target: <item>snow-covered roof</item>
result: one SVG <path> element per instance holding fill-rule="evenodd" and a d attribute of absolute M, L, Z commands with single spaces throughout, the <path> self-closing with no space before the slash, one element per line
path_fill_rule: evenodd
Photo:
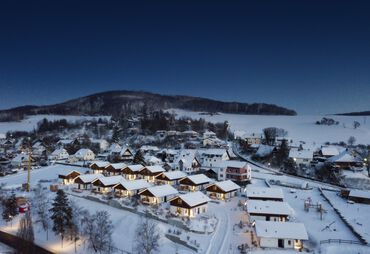
<path fill-rule="evenodd" d="M 151 184 L 147 182 L 147 181 L 143 179 L 138 179 L 140 180 L 124 181 L 120 182 L 119 184 L 123 186 L 125 189 L 130 191 L 137 190 L 141 189 L 148 188 L 152 185 Z M 118 185 L 117 183 L 116 187 Z"/>
<path fill-rule="evenodd" d="M 246 194 L 248 198 L 273 198 L 282 199 L 285 197 L 281 188 L 277 188 L 259 187 L 251 187 L 246 190 Z"/>
<path fill-rule="evenodd" d="M 178 193 L 178 191 L 173 187 L 169 185 L 160 185 L 158 186 L 150 187 L 145 190 L 147 190 L 151 193 L 156 197 L 164 197 L 170 195 L 174 195 Z"/>
<path fill-rule="evenodd" d="M 244 161 L 230 160 L 221 161 L 214 163 L 214 167 L 227 168 L 227 167 L 236 168 L 241 168 L 248 167 L 248 163 Z"/>
<path fill-rule="evenodd" d="M 59 148 L 61 149 L 55 149 L 51 154 L 52 156 L 56 156 L 62 153 L 67 153 L 68 154 L 66 150 L 63 148 Z"/>
<path fill-rule="evenodd" d="M 350 190 L 349 196 L 352 197 L 356 197 L 361 198 L 370 199 L 370 191 L 357 190 L 353 189 L 354 190 Z"/>
<path fill-rule="evenodd" d="M 256 150 L 256 155 L 262 157 L 264 157 L 272 153 L 272 152 L 274 148 L 273 146 L 263 145 L 259 145 L 257 152 Z"/>
<path fill-rule="evenodd" d="M 78 177 L 81 181 L 85 183 L 89 183 L 97 179 L 104 177 L 102 174 L 86 174 L 82 175 L 78 176 Z"/>
<path fill-rule="evenodd" d="M 146 166 L 146 167 L 149 171 L 153 173 L 164 172 L 165 170 L 162 166 L 156 165 L 152 166 Z"/>
<path fill-rule="evenodd" d="M 167 172 L 163 172 L 163 173 L 168 179 L 173 180 L 179 179 L 183 178 L 187 176 L 187 174 L 181 171 L 171 171 Z"/>
<path fill-rule="evenodd" d="M 82 148 L 83 149 L 79 149 L 75 154 L 76 157 L 83 157 L 89 153 L 90 153 L 94 154 L 93 153 L 90 149 Z"/>
<path fill-rule="evenodd" d="M 216 182 L 213 184 L 217 186 L 221 189 L 226 192 L 228 192 L 240 189 L 241 187 L 232 181 L 230 180 L 226 180 L 224 181 Z"/>
<path fill-rule="evenodd" d="M 194 184 L 198 184 L 197 185 L 211 182 L 211 179 L 206 176 L 207 175 L 201 174 L 197 174 L 195 175 L 191 175 L 186 177 L 193 182 Z"/>
<path fill-rule="evenodd" d="M 110 146 L 109 150 L 113 153 L 120 153 L 121 151 L 121 146 L 118 144 L 114 143 Z"/>
<path fill-rule="evenodd" d="M 337 162 L 358 162 L 362 161 L 348 153 L 346 150 L 342 152 L 335 156 L 331 157 L 326 161 L 334 163 Z"/>
<path fill-rule="evenodd" d="M 221 156 L 226 153 L 226 150 L 224 149 L 219 149 L 215 148 L 213 149 L 205 149 L 201 150 L 201 154 L 204 155 L 216 155 Z"/>
<path fill-rule="evenodd" d="M 115 169 L 121 169 L 126 167 L 127 165 L 124 163 L 112 163 L 108 165 L 105 167 L 111 166 Z"/>
<path fill-rule="evenodd" d="M 313 151 L 311 150 L 306 149 L 300 150 L 296 148 L 291 148 L 289 152 L 289 158 L 306 159 L 311 159 L 312 161 L 313 155 Z"/>
<path fill-rule="evenodd" d="M 179 153 L 175 158 L 174 162 L 177 164 L 178 164 L 181 160 L 185 168 L 191 167 L 193 161 L 196 157 L 197 153 L 197 150 L 193 149 L 181 149 Z"/>
<path fill-rule="evenodd" d="M 250 200 L 248 200 L 247 203 L 247 209 L 248 213 L 261 214 L 285 215 L 291 215 L 293 211 L 289 204 L 285 202 L 271 201 Z"/>
<path fill-rule="evenodd" d="M 155 151 L 155 152 L 160 150 L 157 146 L 145 145 L 144 145 L 140 147 L 140 150 L 145 151 Z"/>
<path fill-rule="evenodd" d="M 257 237 L 267 238 L 282 239 L 289 239 L 308 240 L 308 235 L 305 227 L 303 223 L 284 222 L 280 222 L 268 221 L 257 220 L 255 223 L 256 233 Z"/>
<path fill-rule="evenodd" d="M 339 151 L 337 147 L 331 146 L 324 146 L 321 148 L 321 152 L 323 156 L 335 156 L 339 154 Z"/>
<path fill-rule="evenodd" d="M 144 158 L 145 161 L 151 164 L 157 164 L 162 162 L 161 159 L 158 158 L 154 156 L 150 155 L 145 155 Z"/>
<path fill-rule="evenodd" d="M 123 182 L 126 181 L 121 175 L 118 175 L 114 176 L 104 177 L 100 177 L 96 180 L 99 180 L 104 186 L 115 185 Z"/>
<path fill-rule="evenodd" d="M 205 131 L 203 135 L 207 136 L 216 135 L 216 133 L 212 131 Z"/>
<path fill-rule="evenodd" d="M 192 192 L 185 194 L 177 196 L 190 206 L 193 207 L 210 201 L 210 198 L 201 192 L 199 191 L 195 191 L 197 192 Z"/>
<path fill-rule="evenodd" d="M 131 171 L 136 172 L 141 171 L 139 170 L 143 169 L 144 166 L 140 164 L 136 164 L 132 165 L 127 165 L 127 166 Z"/>
<path fill-rule="evenodd" d="M 92 162 L 91 166 L 94 165 L 95 165 L 100 168 L 104 168 L 110 165 L 110 163 L 106 161 L 96 161 Z"/>

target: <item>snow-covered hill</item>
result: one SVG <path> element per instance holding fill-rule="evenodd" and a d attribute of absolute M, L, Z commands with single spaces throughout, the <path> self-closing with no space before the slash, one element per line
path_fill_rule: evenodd
<path fill-rule="evenodd" d="M 356 116 L 326 116 L 334 119 L 340 123 L 334 126 L 318 125 L 314 124 L 317 120 L 321 120 L 323 116 L 318 115 L 314 116 L 301 115 L 291 116 L 276 116 L 254 115 L 225 114 L 221 113 L 213 116 L 201 114 L 197 112 L 188 111 L 176 109 L 172 109 L 167 111 L 177 113 L 177 117 L 186 116 L 193 118 L 203 118 L 211 122 L 219 122 L 228 121 L 232 131 L 240 130 L 249 133 L 262 133 L 262 129 L 268 127 L 276 127 L 283 128 L 288 131 L 288 137 L 296 142 L 300 141 L 304 141 L 308 144 L 312 144 L 319 145 L 326 142 L 338 142 L 342 141 L 346 142 L 350 136 L 354 136 L 356 139 L 356 144 L 370 144 L 370 117 Z M 353 128 L 353 121 L 357 121 L 362 125 L 356 129 Z"/>

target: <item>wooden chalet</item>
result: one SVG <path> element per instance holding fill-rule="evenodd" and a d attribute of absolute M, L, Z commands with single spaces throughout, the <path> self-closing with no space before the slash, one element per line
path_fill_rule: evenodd
<path fill-rule="evenodd" d="M 192 192 L 182 195 L 180 195 L 170 200 L 170 212 L 175 215 L 178 216 L 190 217 L 194 217 L 202 213 L 208 212 L 207 211 L 208 203 L 210 200 L 208 197 L 201 192 L 197 191 L 198 192 Z"/>
<path fill-rule="evenodd" d="M 126 180 L 121 176 L 111 176 L 107 177 L 101 177 L 91 182 L 94 187 L 97 187 L 97 192 L 104 193 L 111 192 L 109 191 L 113 190 L 113 187 L 122 182 Z"/>
<path fill-rule="evenodd" d="M 163 167 L 162 167 L 158 165 L 154 166 L 147 166 L 141 169 L 138 174 L 144 179 L 145 179 L 149 182 L 155 182 L 156 177 L 163 172 L 165 172 L 165 168 L 164 170 Z"/>
<path fill-rule="evenodd" d="M 90 166 L 90 167 L 94 174 L 102 174 L 106 173 L 106 172 L 107 165 L 108 167 L 110 163 L 105 161 L 96 161 L 98 162 L 93 162 Z"/>
<path fill-rule="evenodd" d="M 158 205 L 162 203 L 166 202 L 179 193 L 176 189 L 169 185 L 160 185 L 158 186 L 150 187 L 138 193 L 140 195 L 140 199 L 143 203 L 153 205 Z"/>
<path fill-rule="evenodd" d="M 141 171 L 144 167 L 144 166 L 140 164 L 137 164 L 133 165 L 128 165 L 121 170 L 122 174 L 123 177 L 128 180 L 134 180 L 140 178 L 139 175 L 140 169 Z"/>
<path fill-rule="evenodd" d="M 173 171 L 169 172 L 163 172 L 156 176 L 156 183 L 160 184 L 177 185 L 179 181 L 187 176 L 187 174 L 181 171 Z"/>
<path fill-rule="evenodd" d="M 123 181 L 113 187 L 116 196 L 123 197 L 129 197 L 133 196 L 137 194 L 141 191 L 152 186 L 146 180 L 142 179 L 138 179 L 138 180 L 127 181 Z"/>
<path fill-rule="evenodd" d="M 204 189 L 205 186 L 211 182 L 211 178 L 210 180 L 206 175 L 202 174 L 197 174 L 195 175 L 191 175 L 184 178 L 179 181 L 180 186 L 180 190 L 189 191 L 193 191 L 191 192 L 198 191 Z"/>
<path fill-rule="evenodd" d="M 236 196 L 237 192 L 240 188 L 241 187 L 233 182 L 234 181 L 229 180 L 225 180 L 227 181 L 217 182 L 213 183 L 206 187 L 207 195 L 211 197 L 212 198 L 223 200 L 229 199 Z"/>
<path fill-rule="evenodd" d="M 75 178 L 74 183 L 77 184 L 78 184 L 78 189 L 92 189 L 92 182 L 99 178 L 104 177 L 102 174 L 85 174 L 83 175 L 79 175 L 79 176 Z"/>
<path fill-rule="evenodd" d="M 120 175 L 122 174 L 122 170 L 127 166 L 125 163 L 113 163 L 106 166 L 105 170 L 108 175 L 112 176 L 116 175 Z"/>
<path fill-rule="evenodd" d="M 58 178 L 62 180 L 62 184 L 66 184 L 65 185 L 69 184 L 73 184 L 75 179 L 76 178 L 81 175 L 81 173 L 77 171 L 73 170 L 66 174 L 60 174 L 59 173 Z"/>

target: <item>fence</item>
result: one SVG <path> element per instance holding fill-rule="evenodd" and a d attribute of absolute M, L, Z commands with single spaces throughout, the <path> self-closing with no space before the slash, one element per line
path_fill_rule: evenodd
<path fill-rule="evenodd" d="M 0 231 L 0 242 L 1 242 L 16 250 L 20 250 L 23 246 L 27 245 L 28 253 L 47 254 L 53 254 L 53 252 L 51 252 L 33 243 L 24 240 L 18 237 L 2 231 Z"/>
<path fill-rule="evenodd" d="M 340 243 L 346 244 L 350 244 L 363 245 L 367 245 L 363 243 L 364 242 L 351 240 L 335 239 L 327 239 L 329 240 L 324 240 L 320 241 L 320 244 L 333 243 L 337 243 L 342 244 Z"/>

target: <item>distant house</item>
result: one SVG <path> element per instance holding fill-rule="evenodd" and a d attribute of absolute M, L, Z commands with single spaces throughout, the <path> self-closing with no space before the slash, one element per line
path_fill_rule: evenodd
<path fill-rule="evenodd" d="M 110 165 L 110 163 L 106 161 L 96 161 L 89 165 L 94 174 L 98 173 L 102 174 L 106 172 L 106 167 Z"/>
<path fill-rule="evenodd" d="M 138 173 L 141 177 L 149 182 L 154 182 L 156 177 L 163 172 L 165 172 L 165 169 L 162 167 L 158 165 L 154 165 L 156 166 L 146 166 L 141 169 Z"/>
<path fill-rule="evenodd" d="M 163 172 L 156 176 L 156 182 L 160 184 L 177 185 L 180 179 L 181 179 L 187 176 L 186 173 L 185 173 L 181 171 L 173 171 L 169 172 Z"/>
<path fill-rule="evenodd" d="M 255 154 L 256 156 L 261 157 L 261 158 L 266 157 L 272 154 L 275 148 L 274 146 L 264 145 L 260 144 Z"/>
<path fill-rule="evenodd" d="M 176 189 L 169 185 L 160 185 L 158 186 L 150 187 L 138 193 L 140 196 L 140 200 L 144 203 L 153 205 L 157 205 L 166 202 L 179 193 Z"/>
<path fill-rule="evenodd" d="M 105 167 L 105 172 L 106 170 L 107 174 L 112 176 L 114 175 L 118 175 L 122 174 L 122 170 L 127 166 L 125 163 L 112 163 L 110 164 Z"/>
<path fill-rule="evenodd" d="M 123 147 L 120 153 L 120 157 L 122 161 L 127 162 L 132 161 L 134 157 L 134 153 L 131 149 L 127 147 Z"/>
<path fill-rule="evenodd" d="M 20 167 L 25 168 L 29 165 L 33 166 L 37 164 L 36 163 L 33 157 L 31 155 L 31 158 L 28 154 L 22 153 L 18 154 L 11 160 L 11 165 L 15 167 Z"/>
<path fill-rule="evenodd" d="M 289 205 L 289 204 L 285 202 L 271 201 L 251 200 L 247 200 L 247 211 L 250 217 L 250 221 L 258 220 L 273 221 L 277 221 L 284 222 L 289 220 L 289 216 L 291 215 L 293 210 Z"/>
<path fill-rule="evenodd" d="M 138 178 L 139 171 L 144 168 L 144 166 L 140 164 L 136 164 L 134 165 L 128 165 L 122 169 L 122 176 L 128 180 L 134 180 Z"/>
<path fill-rule="evenodd" d="M 199 171 L 200 167 L 200 165 L 199 161 L 197 157 L 197 151 L 194 149 L 184 149 L 179 152 L 179 154 L 175 157 L 174 162 L 174 166 L 175 170 L 183 171 L 188 173 L 195 172 Z"/>
<path fill-rule="evenodd" d="M 112 191 L 114 186 L 125 181 L 127 181 L 121 176 L 110 176 L 108 177 L 99 177 L 99 178 L 92 181 L 92 185 L 96 187 L 98 192 L 105 193 Z"/>
<path fill-rule="evenodd" d="M 156 157 L 157 156 L 149 155 L 144 155 L 144 160 L 146 165 L 156 165 L 162 163 L 162 160 Z"/>
<path fill-rule="evenodd" d="M 194 191 L 198 191 L 203 190 L 205 186 L 211 182 L 212 180 L 207 177 L 206 175 L 202 174 L 198 174 L 194 175 L 191 175 L 184 178 L 179 181 L 180 189 L 182 190 L 194 192 Z"/>
<path fill-rule="evenodd" d="M 319 151 L 319 155 L 323 157 L 328 158 L 334 156 L 339 155 L 339 149 L 337 147 L 333 146 L 323 146 Z"/>
<path fill-rule="evenodd" d="M 79 149 L 73 156 L 76 160 L 83 161 L 90 161 L 95 159 L 95 155 L 94 152 L 89 149 L 83 148 L 81 149 Z"/>
<path fill-rule="evenodd" d="M 78 184 L 78 189 L 92 189 L 92 182 L 96 180 L 97 179 L 104 177 L 102 174 L 86 174 L 82 175 L 79 175 L 79 176 L 75 178 L 74 183 L 77 184 Z"/>
<path fill-rule="evenodd" d="M 226 149 L 205 149 L 200 151 L 201 159 L 201 163 L 202 167 L 213 167 L 213 165 L 218 163 L 221 161 L 225 161 L 230 159 L 230 157 Z"/>
<path fill-rule="evenodd" d="M 63 148 L 61 148 L 54 150 L 49 156 L 49 160 L 67 160 L 69 157 L 69 155 L 67 151 Z"/>
<path fill-rule="evenodd" d="M 240 189 L 240 186 L 236 184 L 232 181 L 231 180 L 228 180 L 220 182 L 215 182 L 206 187 L 207 195 L 211 197 L 212 198 L 223 200 L 229 199 L 236 196 L 237 191 Z"/>
<path fill-rule="evenodd" d="M 348 199 L 353 201 L 357 203 L 370 204 L 370 191 L 356 190 L 352 189 L 354 190 L 350 190 L 348 195 Z"/>
<path fill-rule="evenodd" d="M 228 160 L 224 161 L 220 161 L 214 164 L 212 168 L 210 168 L 214 173 L 215 171 L 215 176 L 217 180 L 231 180 L 239 184 L 244 185 L 249 182 L 251 181 L 251 172 L 252 172 L 251 168 L 248 163 L 244 161 L 231 160 Z"/>
<path fill-rule="evenodd" d="M 46 150 L 46 149 L 42 142 L 41 141 L 37 141 L 37 142 L 33 144 L 32 149 L 32 153 L 36 156 L 41 156 Z"/>
<path fill-rule="evenodd" d="M 296 164 L 299 165 L 309 166 L 313 159 L 313 150 L 303 149 L 292 148 L 289 152 L 289 158 L 293 159 Z"/>
<path fill-rule="evenodd" d="M 116 195 L 118 196 L 129 197 L 133 196 L 137 194 L 141 191 L 152 186 L 147 181 L 143 179 L 138 179 L 140 180 L 124 181 L 123 181 L 113 187 L 114 190 Z"/>
<path fill-rule="evenodd" d="M 355 157 L 348 152 L 349 151 L 344 150 L 344 151 L 335 156 L 333 156 L 327 159 L 326 162 L 334 166 L 335 167 L 343 169 L 350 169 L 353 167 L 362 167 L 363 165 L 363 161 L 360 159 Z"/>
<path fill-rule="evenodd" d="M 73 184 L 75 179 L 76 178 L 81 175 L 81 173 L 77 171 L 73 170 L 74 171 L 71 171 L 65 174 L 60 174 L 59 173 L 58 178 L 62 180 L 62 184 L 66 184 L 65 185 L 69 184 Z"/>
<path fill-rule="evenodd" d="M 107 140 L 103 139 L 91 139 L 91 143 L 99 147 L 100 152 L 103 152 L 108 150 L 109 146 L 109 144 Z"/>
<path fill-rule="evenodd" d="M 253 200 L 272 201 L 281 201 L 281 203 L 284 199 L 284 195 L 283 192 L 281 188 L 277 188 L 259 187 L 251 187 L 246 190 L 246 195 L 249 200 Z"/>
<path fill-rule="evenodd" d="M 188 138 L 195 138 L 199 137 L 199 133 L 195 131 L 189 130 L 188 131 L 184 131 L 183 130 L 182 135 Z"/>
<path fill-rule="evenodd" d="M 259 246 L 265 248 L 289 248 L 299 250 L 303 249 L 303 245 L 302 241 L 308 240 L 308 235 L 305 227 L 303 223 L 281 222 L 267 221 L 257 220 L 255 223 L 255 228 Z"/>
<path fill-rule="evenodd" d="M 200 214 L 207 212 L 208 203 L 210 200 L 208 197 L 201 192 L 197 191 L 198 192 L 193 192 L 177 196 L 169 201 L 170 203 L 170 212 L 175 215 L 179 216 L 190 217 L 194 217 Z"/>

